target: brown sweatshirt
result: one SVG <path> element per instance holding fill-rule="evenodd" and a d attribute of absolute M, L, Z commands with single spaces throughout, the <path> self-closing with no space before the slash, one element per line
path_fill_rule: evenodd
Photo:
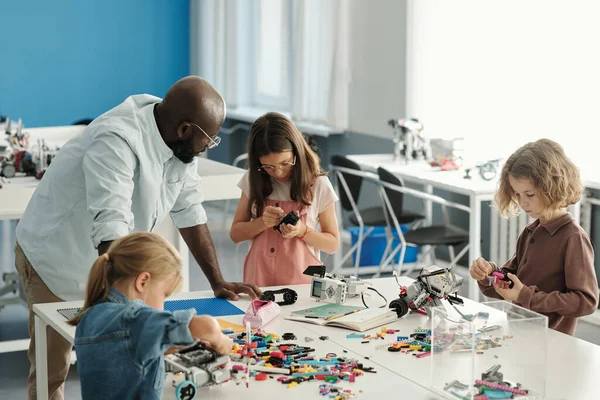
<path fill-rule="evenodd" d="M 549 328 L 571 335 L 574 333 L 578 317 L 593 313 L 598 308 L 598 283 L 594 268 L 594 252 L 588 236 L 582 228 L 576 223 L 569 213 L 546 224 L 542 224 L 537 220 L 529 224 L 518 238 L 515 255 L 500 269 L 516 275 L 524 285 L 515 304 L 549 317 Z M 503 299 L 486 280 L 479 281 L 479 288 L 485 296 Z"/>

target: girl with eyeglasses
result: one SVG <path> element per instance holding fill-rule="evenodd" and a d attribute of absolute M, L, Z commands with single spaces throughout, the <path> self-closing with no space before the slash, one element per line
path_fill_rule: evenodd
<path fill-rule="evenodd" d="M 320 250 L 332 254 L 339 248 L 338 227 L 334 204 L 338 198 L 325 172 L 321 169 L 319 158 L 309 146 L 301 133 L 288 118 L 278 113 L 270 112 L 257 119 L 251 127 L 248 145 L 248 170 L 238 184 L 242 193 L 231 228 L 230 237 L 235 243 L 250 240 L 250 248 L 244 264 L 243 282 L 262 286 L 275 286 L 310 283 L 312 278 L 302 273 L 309 265 L 321 265 Z M 299 218 L 296 224 L 282 224 L 276 229 L 283 217 L 293 211 Z"/>

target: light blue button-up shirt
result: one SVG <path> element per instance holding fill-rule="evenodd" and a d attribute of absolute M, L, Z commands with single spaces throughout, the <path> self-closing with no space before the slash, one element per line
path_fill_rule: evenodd
<path fill-rule="evenodd" d="M 176 228 L 184 228 L 206 223 L 207 219 L 202 203 L 203 199 L 196 161 L 189 164 L 182 163 L 164 142 L 158 130 L 153 112 L 154 105 L 162 99 L 147 95 L 136 95 L 128 98 L 121 104 L 97 118 L 78 136 L 66 143 L 60 150 L 37 187 L 16 230 L 17 240 L 37 273 L 55 295 L 64 300 L 83 299 L 89 271 L 97 255 L 97 247 L 101 242 L 114 240 L 136 231 L 153 231 L 169 212 Z"/>

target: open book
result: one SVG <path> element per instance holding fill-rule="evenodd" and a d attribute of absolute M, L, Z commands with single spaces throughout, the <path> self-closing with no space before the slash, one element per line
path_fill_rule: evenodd
<path fill-rule="evenodd" d="M 286 319 L 296 321 L 309 323 L 324 326 L 330 326 L 339 327 L 361 332 L 394 322 L 398 319 L 396 311 L 389 308 L 357 308 L 355 310 L 339 315 L 326 318 L 318 317 L 314 317 L 292 313 L 284 318 Z"/>

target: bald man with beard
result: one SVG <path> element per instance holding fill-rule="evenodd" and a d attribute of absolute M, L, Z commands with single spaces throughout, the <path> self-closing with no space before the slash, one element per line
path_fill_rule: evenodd
<path fill-rule="evenodd" d="M 31 364 L 28 385 L 29 399 L 36 399 L 35 343 L 32 304 L 83 299 L 89 271 L 96 258 L 107 251 L 111 242 L 132 232 L 153 231 L 168 213 L 206 276 L 216 296 L 236 300 L 241 292 L 254 298 L 261 294 L 257 286 L 226 282 L 221 274 L 212 240 L 206 224 L 207 216 L 202 205 L 203 197 L 197 169 L 197 157 L 208 148 L 216 147 L 221 140 L 217 135 L 225 119 L 226 107 L 223 98 L 213 87 L 200 77 L 190 76 L 177 81 L 162 99 L 147 94 L 130 96 L 121 104 L 98 117 L 78 136 L 72 139 L 60 150 L 37 187 L 17 228 L 17 243 L 15 249 L 15 264 L 22 279 L 29 304 L 29 332 L 31 339 L 28 355 Z M 71 344 L 50 327 L 47 334 L 49 399 L 64 399 L 64 383 L 69 369 Z"/>

